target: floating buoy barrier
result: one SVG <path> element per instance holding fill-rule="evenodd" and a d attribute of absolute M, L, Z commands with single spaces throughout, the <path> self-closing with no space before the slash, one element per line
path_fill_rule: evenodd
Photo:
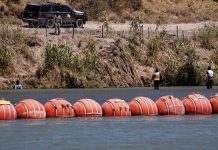
<path fill-rule="evenodd" d="M 213 113 L 218 113 L 218 92 L 217 94 L 213 96 L 210 98 L 210 102 L 212 106 Z"/>
<path fill-rule="evenodd" d="M 46 117 L 46 114 L 44 106 L 39 102 L 35 100 L 31 99 L 27 99 L 20 101 L 15 107 L 15 108 L 17 112 L 17 117 L 20 118 L 37 119 L 42 119 Z"/>
<path fill-rule="evenodd" d="M 199 94 L 191 94 L 187 96 L 182 100 L 184 101 L 182 101 L 185 107 L 186 113 L 187 114 L 199 114 L 208 115 L 212 113 L 212 107 L 209 100 L 204 96 Z"/>
<path fill-rule="evenodd" d="M 198 94 L 193 93 L 185 97 L 182 101 L 176 97 L 171 95 L 165 96 L 160 97 L 156 102 L 147 97 L 137 97 L 133 99 L 128 103 L 124 100 L 115 98 L 107 100 L 102 106 L 94 100 L 90 99 L 81 99 L 74 103 L 74 105 L 62 98 L 58 98 L 52 99 L 46 102 L 44 106 L 39 102 L 35 100 L 31 99 L 26 99 L 21 101 L 13 106 L 10 101 L 2 100 L 0 98 L 0 120 L 14 120 L 18 118 L 35 119 L 43 119 L 46 117 L 97 117 L 108 116 L 121 117 L 142 115 L 144 116 L 167 115 L 174 115 L 193 114 L 208 115 L 214 113 L 218 113 L 218 93 L 213 96 L 212 95 L 209 101 L 205 96 Z"/>
<path fill-rule="evenodd" d="M 46 102 L 44 106 L 45 108 L 46 113 L 46 117 L 74 117 L 75 115 L 73 108 L 71 104 L 72 103 L 70 103 L 64 99 L 60 98 L 55 98 L 57 99 L 53 99 Z"/>
<path fill-rule="evenodd" d="M 131 116 L 131 113 L 129 105 L 124 100 L 118 99 L 112 99 L 108 100 L 102 105 L 103 115 L 106 116 Z"/>
<path fill-rule="evenodd" d="M 185 114 L 185 109 L 183 104 L 182 101 L 175 97 L 171 95 L 167 96 L 164 96 L 160 98 L 156 101 L 156 104 L 158 108 L 158 114 L 161 115 L 181 115 Z"/>
<path fill-rule="evenodd" d="M 141 115 L 147 115 L 145 116 L 154 115 L 158 115 L 158 109 L 156 103 L 150 99 L 146 97 L 137 97 L 132 100 L 131 101 L 129 104 L 131 111 L 132 116 Z"/>
<path fill-rule="evenodd" d="M 0 120 L 15 120 L 17 118 L 17 114 L 16 110 L 12 104 L 11 105 L 10 101 L 2 100 L 0 100 Z"/>
<path fill-rule="evenodd" d="M 102 110 L 100 105 L 95 100 L 89 99 L 80 99 L 82 100 L 78 100 L 73 106 L 73 107 L 75 111 L 75 115 L 81 117 L 101 117 L 102 115 Z"/>

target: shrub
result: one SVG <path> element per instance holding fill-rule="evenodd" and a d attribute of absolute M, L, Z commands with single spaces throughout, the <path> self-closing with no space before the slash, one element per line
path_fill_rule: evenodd
<path fill-rule="evenodd" d="M 12 54 L 11 49 L 9 49 L 6 45 L 1 43 L 0 48 L 0 69 L 2 73 L 3 74 L 8 71 L 9 71 L 12 66 Z"/>
<path fill-rule="evenodd" d="M 217 77 L 218 71 L 218 47 L 215 47 L 217 48 L 213 50 L 211 56 L 211 63 L 215 65 L 214 71 L 216 75 L 214 77 L 214 84 L 217 85 L 218 85 L 218 75 Z"/>
<path fill-rule="evenodd" d="M 214 63 L 218 68 L 218 47 L 215 47 L 217 48 L 213 50 L 211 56 L 211 60 L 212 62 L 210 63 Z"/>
<path fill-rule="evenodd" d="M 79 54 L 75 54 L 72 59 L 72 64 L 70 68 L 71 71 L 74 72 L 83 72 L 84 68 L 82 67 L 84 67 L 82 61 L 82 59 Z"/>
<path fill-rule="evenodd" d="M 21 44 L 20 45 L 16 47 L 17 51 L 19 51 L 27 61 L 30 61 L 36 63 L 36 62 L 33 51 L 30 47 L 29 49 L 29 46 L 25 43 Z"/>
<path fill-rule="evenodd" d="M 195 85 L 202 85 L 203 81 L 203 72 L 199 68 L 197 65 L 197 60 L 198 62 L 199 57 L 196 52 L 194 48 L 187 43 L 184 43 L 178 47 L 180 52 L 177 55 L 179 56 L 175 56 L 170 53 L 168 56 L 163 59 L 163 63 L 165 67 L 164 72 L 164 81 L 166 85 L 180 85 L 184 86 Z"/>
<path fill-rule="evenodd" d="M 39 38 L 38 40 L 36 36 L 33 36 L 22 30 L 22 27 L 17 26 L 13 26 L 7 23 L 6 24 L 3 20 L 2 23 L 0 20 L 0 41 L 4 41 L 6 43 L 15 44 L 13 45 L 26 43 L 26 44 L 31 47 L 40 45 Z"/>
<path fill-rule="evenodd" d="M 185 51 L 185 57 L 183 61 L 184 62 L 182 66 L 180 67 L 179 67 L 177 75 L 177 85 L 200 85 L 202 81 L 202 74 L 200 70 L 198 68 L 196 63 L 199 58 L 194 48 L 193 48 L 189 46 L 184 46 L 183 50 Z"/>
<path fill-rule="evenodd" d="M 132 8 L 136 11 L 140 9 L 142 6 L 142 1 L 140 0 L 131 0 L 131 4 Z"/>
<path fill-rule="evenodd" d="M 84 77 L 83 77 L 80 75 L 76 73 L 73 73 L 69 71 L 68 71 L 63 74 L 65 75 L 62 75 L 62 78 L 65 83 L 66 83 L 66 87 L 69 88 L 82 88 L 84 87 L 83 82 L 85 80 Z"/>
<path fill-rule="evenodd" d="M 208 25 L 207 24 L 204 28 L 199 30 L 199 34 L 198 37 L 201 43 L 201 46 L 204 48 L 210 49 L 214 49 L 216 47 L 216 43 L 218 36 L 218 27 L 216 25 L 212 24 Z"/>
<path fill-rule="evenodd" d="M 165 67 L 163 76 L 164 80 L 164 83 L 167 85 L 176 85 L 176 80 L 175 71 L 176 73 L 178 69 L 178 65 L 179 65 L 177 60 L 175 60 L 170 54 L 169 56 L 164 58 L 163 61 L 163 63 Z"/>
<path fill-rule="evenodd" d="M 69 47 L 65 44 L 54 44 L 48 43 L 45 50 L 45 69 L 54 69 L 55 67 L 66 68 L 70 68 L 72 63 L 72 52 Z"/>
<path fill-rule="evenodd" d="M 92 40 L 90 40 L 87 45 L 84 52 L 83 53 L 75 54 L 71 51 L 68 45 L 64 44 L 56 44 L 48 43 L 46 47 L 44 57 L 45 55 L 44 65 L 40 66 L 39 67 L 36 73 L 36 77 L 39 79 L 45 76 L 46 78 L 53 77 L 54 77 L 54 72 L 56 72 L 56 76 L 58 76 L 60 80 L 58 81 L 65 87 L 70 88 L 75 87 L 73 88 L 81 87 L 79 88 L 88 87 L 99 87 L 100 83 L 96 81 L 95 81 L 97 73 L 95 72 L 100 68 L 101 62 L 100 58 L 100 54 L 96 49 L 96 42 Z"/>
<path fill-rule="evenodd" d="M 130 25 L 131 25 L 130 28 L 130 37 L 129 42 L 131 43 L 135 43 L 133 44 L 139 45 L 143 42 L 142 35 L 141 26 L 138 18 L 137 18 L 133 20 Z"/>
<path fill-rule="evenodd" d="M 156 56 L 159 51 L 164 49 L 165 45 L 164 34 L 160 33 L 153 33 L 155 34 L 151 36 L 148 40 L 147 44 L 148 52 L 147 51 L 148 56 Z"/>
<path fill-rule="evenodd" d="M 84 57 L 82 61 L 83 61 L 83 65 L 86 69 L 90 70 L 94 70 L 98 69 L 101 64 L 100 54 L 96 49 L 96 42 L 94 40 L 90 40 L 87 45 L 84 53 L 85 54 Z"/>
<path fill-rule="evenodd" d="M 102 12 L 106 10 L 104 2 L 101 0 L 86 0 L 83 5 L 83 8 L 80 8 L 88 11 L 86 11 L 88 15 L 89 16 L 90 16 L 94 19 L 98 19 L 101 14 L 101 12 Z"/>
<path fill-rule="evenodd" d="M 138 59 L 140 59 L 142 55 L 141 54 L 140 49 L 138 49 L 135 45 L 130 42 L 129 43 L 129 48 L 131 55 Z"/>
<path fill-rule="evenodd" d="M 103 10 L 102 15 L 101 21 L 103 21 L 104 32 L 105 31 L 106 31 L 106 35 L 108 35 L 112 33 L 112 28 L 109 23 L 108 14 L 108 12 L 104 11 Z"/>
<path fill-rule="evenodd" d="M 201 84 L 199 82 L 198 75 L 199 77 L 199 72 L 195 65 L 194 64 L 186 63 L 181 67 L 179 69 L 177 79 L 177 85 L 187 86 L 188 85 L 197 85 Z"/>
<path fill-rule="evenodd" d="M 108 0 L 108 2 L 109 6 L 113 8 L 114 7 L 116 6 L 117 0 Z"/>

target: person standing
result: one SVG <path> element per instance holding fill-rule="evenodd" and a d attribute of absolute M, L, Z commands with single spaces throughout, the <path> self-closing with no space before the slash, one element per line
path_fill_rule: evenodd
<path fill-rule="evenodd" d="M 158 69 L 159 68 L 156 68 L 154 73 L 152 77 L 152 79 L 154 83 L 154 89 L 157 89 L 158 91 L 160 83 L 162 78 Z"/>
<path fill-rule="evenodd" d="M 16 81 L 15 90 L 22 90 L 23 86 L 22 88 L 22 85 L 21 85 L 19 80 Z"/>
<path fill-rule="evenodd" d="M 54 16 L 55 32 L 55 35 L 60 35 L 60 26 L 62 22 L 61 17 L 61 16 L 56 13 Z"/>
<path fill-rule="evenodd" d="M 214 72 L 212 71 L 211 66 L 208 66 L 207 75 L 207 89 L 212 89 L 213 79 Z"/>

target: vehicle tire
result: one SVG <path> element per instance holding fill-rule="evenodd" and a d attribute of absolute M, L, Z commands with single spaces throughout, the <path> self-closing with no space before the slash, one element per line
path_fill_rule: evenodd
<path fill-rule="evenodd" d="M 34 28 L 34 25 L 31 23 L 29 23 L 28 26 L 30 28 Z"/>
<path fill-rule="evenodd" d="M 77 19 L 76 22 L 76 27 L 80 28 L 84 28 L 83 27 L 84 24 L 83 19 Z"/>
<path fill-rule="evenodd" d="M 54 24 L 55 26 L 54 21 L 53 19 L 48 19 L 46 23 L 46 27 L 49 28 L 54 28 Z"/>
<path fill-rule="evenodd" d="M 31 21 L 28 23 L 29 28 L 33 28 L 37 27 L 38 23 L 37 25 L 37 22 Z"/>

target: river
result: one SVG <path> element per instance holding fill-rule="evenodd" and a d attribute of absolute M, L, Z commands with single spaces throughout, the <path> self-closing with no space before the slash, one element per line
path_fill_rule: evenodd
<path fill-rule="evenodd" d="M 218 115 L 200 116 L 202 115 L 186 115 L 182 116 L 158 116 L 148 117 L 144 116 L 134 117 L 125 117 L 121 118 L 117 117 L 87 118 L 57 118 L 37 120 L 30 120 L 0 121 L 0 150 L 66 150 L 110 150 L 114 149 L 121 150 L 159 150 L 177 150 L 182 149 L 199 150 L 203 150 L 207 149 L 212 150 L 216 150 L 218 146 L 217 137 L 218 139 Z M 132 99 L 138 96 L 146 96 L 156 101 L 160 97 L 166 95 L 174 95 L 181 99 L 192 92 L 203 94 L 208 98 L 218 92 L 218 87 L 214 87 L 212 90 L 208 90 L 203 87 L 163 87 L 159 90 L 154 90 L 151 88 L 130 88 L 108 89 L 67 89 L 45 90 L 30 90 L 14 91 L 12 90 L 0 91 L 0 97 L 10 101 L 14 104 L 25 98 L 32 98 L 37 100 L 44 104 L 48 99 L 59 97 L 64 98 L 72 103 L 82 98 L 93 98 L 101 104 L 108 99 L 113 98 L 118 98 L 126 100 L 128 102 Z"/>

